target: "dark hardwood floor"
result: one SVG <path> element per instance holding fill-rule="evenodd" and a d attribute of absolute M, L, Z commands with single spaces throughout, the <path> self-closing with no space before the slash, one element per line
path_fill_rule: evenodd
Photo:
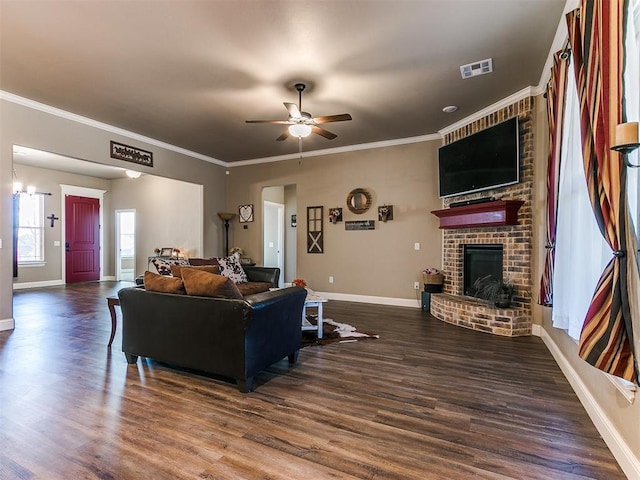
<path fill-rule="evenodd" d="M 295 367 L 282 360 L 257 377 L 254 393 L 241 395 L 233 383 L 211 376 L 177 369 L 145 359 L 129 367 L 122 353 L 120 328 L 110 351 L 107 347 L 111 325 L 105 298 L 127 284 L 106 282 L 15 292 L 14 301 L 15 332 L 0 332 L 0 479 L 307 479 L 312 480 L 333 479 L 621 479 L 625 477 L 540 338 L 501 338 L 444 324 L 417 309 L 332 301 L 325 305 L 326 316 L 379 334 L 381 339 L 303 348 Z"/>

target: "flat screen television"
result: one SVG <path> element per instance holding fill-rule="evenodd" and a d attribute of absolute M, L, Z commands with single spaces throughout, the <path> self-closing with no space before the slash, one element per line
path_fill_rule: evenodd
<path fill-rule="evenodd" d="M 519 144 L 518 119 L 516 117 L 439 148 L 438 155 L 439 194 L 441 198 L 475 192 L 518 183 L 519 179 Z"/>

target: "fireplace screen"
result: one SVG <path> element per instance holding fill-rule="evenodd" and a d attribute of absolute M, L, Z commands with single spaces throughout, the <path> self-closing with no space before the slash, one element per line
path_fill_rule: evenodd
<path fill-rule="evenodd" d="M 474 296 L 476 292 L 474 285 L 477 279 L 490 275 L 497 280 L 501 280 L 503 275 L 503 245 L 493 244 L 468 244 L 463 246 L 463 295 Z"/>

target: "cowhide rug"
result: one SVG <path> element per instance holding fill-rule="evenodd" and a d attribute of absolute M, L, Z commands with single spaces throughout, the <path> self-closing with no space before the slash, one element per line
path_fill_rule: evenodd
<path fill-rule="evenodd" d="M 363 332 L 358 332 L 354 326 L 344 323 L 340 323 L 328 318 L 323 318 L 323 338 L 318 339 L 316 331 L 304 331 L 302 337 L 302 347 L 314 345 L 324 345 L 334 343 L 341 343 L 354 342 L 365 339 L 377 339 L 380 335 Z M 310 323 L 317 325 L 317 317 L 309 315 L 308 319 Z"/>

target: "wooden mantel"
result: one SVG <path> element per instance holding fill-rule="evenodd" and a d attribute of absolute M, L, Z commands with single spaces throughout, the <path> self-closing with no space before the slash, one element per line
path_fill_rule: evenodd
<path fill-rule="evenodd" d="M 477 227 L 516 225 L 518 222 L 518 211 L 525 202 L 520 200 L 496 200 L 487 202 L 473 204 L 437 210 L 430 212 L 440 219 L 440 229 L 451 229 Z"/>

